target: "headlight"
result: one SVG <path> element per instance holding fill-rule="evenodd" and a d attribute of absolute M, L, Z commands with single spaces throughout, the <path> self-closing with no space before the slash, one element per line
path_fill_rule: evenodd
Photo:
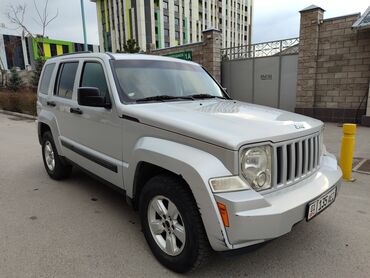
<path fill-rule="evenodd" d="M 267 145 L 263 146 L 254 147 L 247 149 L 243 150 L 241 154 L 241 172 L 243 176 L 250 185 L 257 191 L 259 191 L 271 188 L 271 176 L 272 162 L 271 164 L 272 147 Z"/>
<path fill-rule="evenodd" d="M 212 191 L 216 193 L 221 192 L 227 192 L 245 190 L 250 189 L 250 187 L 238 176 L 231 176 L 229 177 L 224 177 L 214 178 L 210 180 L 210 184 Z"/>

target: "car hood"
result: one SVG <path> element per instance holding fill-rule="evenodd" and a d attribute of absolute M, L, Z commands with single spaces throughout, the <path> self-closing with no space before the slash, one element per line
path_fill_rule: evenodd
<path fill-rule="evenodd" d="M 311 134 L 320 130 L 323 124 L 322 122 L 309 117 L 273 108 L 231 100 L 211 99 L 212 100 L 190 101 L 162 102 L 127 105 L 124 106 L 123 113 L 128 116 L 137 118 L 140 122 L 153 126 L 200 140 L 226 148 L 234 150 L 238 150 L 242 145 L 266 141 L 277 142 L 286 140 Z"/>

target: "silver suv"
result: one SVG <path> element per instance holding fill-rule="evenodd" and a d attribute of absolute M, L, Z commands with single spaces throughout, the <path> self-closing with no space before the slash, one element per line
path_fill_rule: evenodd
<path fill-rule="evenodd" d="M 200 265 L 212 252 L 232 250 L 264 242 L 288 233 L 295 224 L 305 219 L 310 220 L 320 213 L 334 201 L 340 186 L 341 172 L 334 156 L 326 152 L 322 137 L 323 123 L 315 119 L 276 109 L 245 103 L 231 99 L 221 86 L 199 64 L 166 57 L 130 54 L 90 53 L 81 53 L 50 58 L 44 66 L 38 90 L 38 132 L 45 168 L 51 179 L 64 179 L 70 174 L 72 166 L 76 165 L 109 183 L 125 190 L 127 201 L 140 211 L 143 232 L 152 252 L 163 265 L 177 272 L 186 272 Z"/>

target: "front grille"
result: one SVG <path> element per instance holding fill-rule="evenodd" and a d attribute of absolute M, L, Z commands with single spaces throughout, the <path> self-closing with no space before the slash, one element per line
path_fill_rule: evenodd
<path fill-rule="evenodd" d="M 320 161 L 320 134 L 318 133 L 306 137 L 276 144 L 274 149 L 275 151 L 275 161 L 274 166 L 275 166 L 273 187 L 280 187 L 297 182 L 309 175 L 318 169 Z"/>

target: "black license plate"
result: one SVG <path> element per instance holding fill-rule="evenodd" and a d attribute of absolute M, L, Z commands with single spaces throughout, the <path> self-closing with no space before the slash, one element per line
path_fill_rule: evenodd
<path fill-rule="evenodd" d="M 336 195 L 336 187 L 335 187 L 319 197 L 309 203 L 307 207 L 307 212 L 306 217 L 307 221 L 311 220 L 312 219 L 329 206 L 335 201 Z"/>

